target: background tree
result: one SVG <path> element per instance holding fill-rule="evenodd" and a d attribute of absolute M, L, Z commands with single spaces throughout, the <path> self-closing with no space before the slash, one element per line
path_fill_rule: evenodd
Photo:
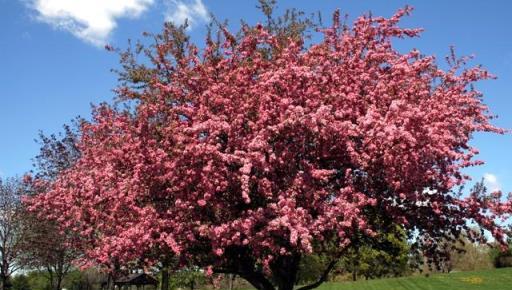
<path fill-rule="evenodd" d="M 53 181 L 64 171 L 72 166 L 80 157 L 80 152 L 77 146 L 79 139 L 79 132 L 80 124 L 84 121 L 78 117 L 71 122 L 71 125 L 63 125 L 63 133 L 46 135 L 42 132 L 39 133 L 39 137 L 36 141 L 40 146 L 39 154 L 34 159 L 35 177 L 40 180 L 49 181 Z"/>
<path fill-rule="evenodd" d="M 106 274 L 100 269 L 94 268 L 90 268 L 85 270 L 79 270 L 75 269 L 71 271 L 67 276 L 66 274 L 65 285 L 64 283 L 66 289 L 75 290 L 95 290 L 102 289 L 102 283 L 105 282 Z"/>
<path fill-rule="evenodd" d="M 485 244 L 475 243 L 468 240 L 459 241 L 454 246 L 450 253 L 450 262 L 452 270 L 461 271 L 472 271 L 485 270 L 489 269 L 493 267 L 492 259 L 490 259 L 490 247 Z"/>
<path fill-rule="evenodd" d="M 324 270 L 325 266 L 329 261 L 329 257 L 313 254 L 309 255 L 305 255 L 301 260 L 299 265 L 299 269 L 297 275 L 297 282 L 296 284 L 300 285 L 304 285 L 315 282 L 322 274 Z"/>
<path fill-rule="evenodd" d="M 23 262 L 24 268 L 29 269 L 38 269 L 46 273 L 46 276 L 50 290 L 58 290 L 62 289 L 62 284 L 65 277 L 73 267 L 73 263 L 79 256 L 79 250 L 75 247 L 71 246 L 69 234 L 63 233 L 55 223 L 51 221 L 38 219 L 33 214 L 24 218 L 26 224 L 25 229 L 26 233 L 22 242 L 20 258 Z"/>
<path fill-rule="evenodd" d="M 27 213 L 24 217 L 25 231 L 26 233 L 21 244 L 22 250 L 20 257 L 26 267 L 30 269 L 36 269 L 44 271 L 47 275 L 48 282 L 51 290 L 58 290 L 62 289 L 62 284 L 66 275 L 72 268 L 72 263 L 78 259 L 80 251 L 76 245 L 73 245 L 74 240 L 72 231 L 66 230 L 62 231 L 55 221 L 46 219 L 44 216 L 37 216 L 37 213 Z M 55 180 L 59 174 L 70 168 L 79 157 L 80 153 L 76 145 L 78 141 L 78 134 L 77 129 L 81 119 L 76 119 L 71 126 L 65 124 L 63 133 L 46 136 L 41 132 L 39 136 L 40 152 L 34 159 L 35 176 L 40 182 L 40 184 L 49 183 Z M 28 194 L 36 194 L 39 192 L 44 192 L 45 186 L 35 188 Z"/>
<path fill-rule="evenodd" d="M 23 274 L 21 274 L 14 276 L 12 279 L 12 290 L 32 290 L 30 286 L 30 282 L 27 276 Z"/>
<path fill-rule="evenodd" d="M 362 237 L 364 240 L 358 240 L 352 244 L 340 263 L 340 267 L 351 273 L 353 281 L 357 280 L 358 275 L 369 279 L 387 277 L 396 277 L 401 276 L 406 273 L 408 269 L 408 265 L 410 249 L 405 231 L 399 225 L 394 225 L 386 231 L 379 230 L 374 237 Z"/>
<path fill-rule="evenodd" d="M 492 77 L 481 67 L 465 68 L 465 60 L 450 57 L 448 70 L 440 69 L 434 57 L 422 55 L 418 50 L 401 53 L 393 49 L 393 38 L 417 37 L 421 30 L 400 28 L 397 23 L 412 10 L 406 7 L 388 19 L 367 15 L 357 18 L 352 28 L 341 22 L 339 12 L 334 13 L 332 26 L 320 30 L 324 38 L 307 46 L 303 29 L 297 37 L 289 37 L 264 25 L 244 25 L 238 34 L 231 34 L 224 25 L 220 27 L 217 42 L 209 36 L 203 51 L 183 37 L 183 30 L 167 24 L 162 34 L 154 37 L 155 44 L 144 50 L 149 57 L 141 87 L 123 83 L 118 90 L 118 101 L 126 104 L 123 110 L 106 104 L 95 108 L 92 121 L 82 125 L 78 146 L 81 156 L 39 195 L 28 202 L 31 208 L 54 219 L 62 228 L 72 231 L 81 239 L 85 257 L 91 264 L 108 265 L 113 259 L 122 265 L 135 261 L 151 266 L 160 262 L 158 252 L 162 250 L 178 257 L 180 267 L 194 266 L 206 269 L 206 274 L 227 273 L 239 275 L 258 289 L 291 290 L 295 285 L 301 259 L 313 253 L 329 257 L 324 269 L 315 282 L 300 288 L 306 290 L 321 284 L 350 247 L 363 237 L 373 237 L 379 233 L 379 217 L 385 217 L 411 234 L 419 234 L 418 245 L 431 260 L 440 250 L 438 246 L 446 236 L 461 237 L 470 218 L 504 244 L 506 232 L 494 219 L 511 215 L 511 202 L 501 202 L 499 194 L 488 195 L 476 190 L 466 197 L 459 196 L 458 187 L 469 178 L 460 173 L 463 168 L 480 164 L 472 159 L 478 151 L 468 144 L 474 132 L 504 132 L 490 123 L 492 117 L 472 83 Z"/>
<path fill-rule="evenodd" d="M 199 268 L 186 268 L 178 270 L 172 273 L 171 278 L 171 289 L 177 289 L 177 288 L 193 290 L 197 289 L 203 286 L 208 280 L 203 270 Z"/>
<path fill-rule="evenodd" d="M 501 249 L 495 245 L 495 246 L 489 249 L 489 255 L 492 263 L 496 268 L 511 267 L 512 267 L 512 238 L 509 238 L 508 241 L 509 247 L 506 249 Z"/>
<path fill-rule="evenodd" d="M 512 251 L 508 250 L 504 251 L 498 249 L 494 249 L 490 254 L 492 263 L 493 263 L 494 267 L 498 268 L 511 267 L 512 267 Z"/>
<path fill-rule="evenodd" d="M 0 179 L 0 277 L 1 289 L 5 290 L 11 287 L 10 279 L 12 274 L 18 270 L 23 266 L 18 259 L 21 251 L 21 242 L 24 238 L 23 215 L 23 209 L 21 201 L 21 197 L 25 194 L 26 190 L 22 182 L 18 179 Z"/>

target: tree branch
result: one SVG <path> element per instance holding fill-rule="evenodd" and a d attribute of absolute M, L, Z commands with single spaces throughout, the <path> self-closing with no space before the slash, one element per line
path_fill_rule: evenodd
<path fill-rule="evenodd" d="M 316 288 L 326 281 L 330 272 L 332 271 L 338 262 L 342 255 L 342 253 L 345 251 L 341 251 L 328 265 L 320 277 L 317 281 L 311 284 L 301 287 L 295 290 L 308 290 Z"/>
<path fill-rule="evenodd" d="M 217 273 L 230 274 L 234 274 L 238 275 L 249 282 L 254 287 L 259 290 L 275 290 L 275 288 L 269 280 L 261 273 L 253 270 L 249 271 L 242 271 L 232 268 L 214 268 L 213 272 Z"/>

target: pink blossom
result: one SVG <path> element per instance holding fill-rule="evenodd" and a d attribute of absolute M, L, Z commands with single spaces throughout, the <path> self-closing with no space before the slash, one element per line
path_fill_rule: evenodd
<path fill-rule="evenodd" d="M 324 38 L 311 46 L 305 46 L 303 41 L 280 41 L 262 26 L 242 34 L 239 40 L 224 30 L 226 41 L 219 47 L 209 42 L 202 54 L 191 44 L 178 62 L 169 55 L 173 43 L 158 45 L 153 60 L 164 76 L 153 78 L 141 92 L 126 86 L 119 90 L 119 99 L 132 99 L 133 110 L 126 113 L 106 104 L 95 108 L 92 121 L 83 125 L 79 145 L 82 157 L 54 182 L 41 187 L 43 193 L 28 201 L 29 207 L 59 222 L 62 228 L 76 233 L 86 261 L 102 265 L 123 264 L 147 257 L 146 264 L 155 264 L 163 250 L 206 269 L 209 276 L 216 267 L 231 265 L 227 257 L 230 250 L 237 249 L 268 272 L 281 258 L 311 253 L 317 244 L 347 248 L 355 233 L 372 236 L 375 230 L 367 209 L 377 209 L 408 231 L 420 230 L 426 235 L 455 234 L 472 218 L 502 243 L 505 239 L 502 227 L 482 211 L 489 210 L 498 217 L 508 217 L 512 211 L 511 203 L 474 195 L 463 199 L 454 195 L 455 186 L 467 182 L 460 170 L 478 164 L 473 158 L 478 151 L 468 145 L 475 132 L 504 133 L 490 123 L 491 116 L 479 93 L 468 88 L 476 81 L 491 78 L 481 67 L 466 69 L 457 64 L 445 71 L 438 66 L 434 57 L 421 55 L 415 50 L 403 54 L 393 48 L 394 38 L 418 36 L 421 30 L 399 28 L 397 22 L 411 10 L 405 8 L 389 19 L 360 16 L 350 29 L 341 29 L 339 18 L 331 28 L 323 30 Z M 271 57 L 261 48 L 271 48 Z"/>

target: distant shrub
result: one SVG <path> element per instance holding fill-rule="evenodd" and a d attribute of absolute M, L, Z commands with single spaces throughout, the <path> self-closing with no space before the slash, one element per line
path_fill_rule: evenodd
<path fill-rule="evenodd" d="M 497 247 L 490 252 L 490 256 L 493 263 L 496 268 L 499 268 L 512 267 L 512 241 L 509 241 L 509 247 L 506 251 L 502 251 L 499 249 Z"/>
<path fill-rule="evenodd" d="M 458 248 L 462 250 L 462 251 L 453 250 L 450 254 L 451 269 L 459 271 L 475 271 L 488 269 L 493 268 L 493 262 L 489 258 L 490 248 L 487 246 L 482 244 L 472 243 L 469 241 L 465 241 L 464 245 L 459 243 Z"/>
<path fill-rule="evenodd" d="M 508 255 L 510 256 L 500 256 L 495 259 L 494 262 L 495 267 L 497 268 L 512 267 L 512 255 Z"/>
<path fill-rule="evenodd" d="M 12 283 L 12 290 L 32 290 L 31 286 L 30 288 L 30 283 L 28 277 L 25 275 L 21 274 L 13 277 L 11 281 Z"/>

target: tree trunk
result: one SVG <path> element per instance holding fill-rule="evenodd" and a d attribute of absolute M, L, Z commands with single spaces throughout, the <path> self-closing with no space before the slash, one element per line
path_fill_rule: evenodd
<path fill-rule="evenodd" d="M 297 254 L 293 254 L 291 255 L 277 258 L 271 265 L 271 269 L 272 275 L 271 280 L 260 271 L 254 269 L 254 262 L 250 259 L 243 259 L 243 255 L 238 255 L 240 264 L 229 267 L 223 268 L 222 267 L 214 269 L 214 272 L 220 274 L 228 274 L 229 280 L 229 289 L 232 290 L 234 280 L 237 275 L 251 284 L 255 288 L 259 290 L 293 290 L 297 280 L 297 277 L 301 255 Z M 343 252 L 340 252 L 327 266 L 323 273 L 316 282 L 296 289 L 297 290 L 310 290 L 316 288 L 328 279 L 328 275 L 334 268 L 338 262 Z"/>
<path fill-rule="evenodd" d="M 233 290 L 234 286 L 234 283 L 236 276 L 235 274 L 228 274 L 228 290 Z"/>
<path fill-rule="evenodd" d="M 300 256 L 301 255 L 295 254 L 288 256 L 279 257 L 272 266 L 273 277 L 277 285 L 276 285 L 279 290 L 293 290 L 296 280 L 299 266 Z"/>
<path fill-rule="evenodd" d="M 161 283 L 161 290 L 169 290 L 170 284 L 170 270 L 168 266 L 164 266 L 161 271 L 162 280 Z"/>
<path fill-rule="evenodd" d="M 241 277 L 247 281 L 254 287 L 259 290 L 275 290 L 274 286 L 265 278 L 263 274 L 259 273 L 245 273 L 240 275 Z"/>
<path fill-rule="evenodd" d="M 109 273 L 107 280 L 107 286 L 106 290 L 114 290 L 115 286 L 114 288 L 114 279 L 115 281 L 114 275 L 113 273 Z"/>
<path fill-rule="evenodd" d="M 119 273 L 120 275 L 121 266 L 118 260 L 114 260 L 113 263 L 113 268 L 112 266 L 111 271 L 109 274 L 109 283 L 107 286 L 108 288 L 106 289 L 110 290 L 114 290 L 115 288 L 115 282 L 118 277 Z"/>
<path fill-rule="evenodd" d="M 281 275 L 277 280 L 277 289 L 280 290 L 293 290 L 294 286 L 295 286 L 296 276 L 296 271 L 290 271 L 288 275 Z"/>
<path fill-rule="evenodd" d="M 60 252 L 59 260 L 57 263 L 55 271 L 55 277 L 54 290 L 61 290 L 62 282 L 64 274 L 64 262 L 63 257 L 64 259 L 63 252 Z"/>
<path fill-rule="evenodd" d="M 293 290 L 296 282 L 300 259 L 300 255 L 296 254 L 291 254 L 293 255 L 279 257 L 271 264 L 272 280 L 269 280 L 262 272 L 254 270 L 254 264 L 250 263 L 243 264 L 236 270 L 228 271 L 230 270 L 222 270 L 216 272 L 218 273 L 224 273 L 233 275 L 235 274 L 246 280 L 248 282 L 255 288 L 259 290 Z"/>
<path fill-rule="evenodd" d="M 237 275 L 247 281 L 255 288 L 259 290 L 293 290 L 297 277 L 301 255 L 297 253 L 279 257 L 272 262 L 270 266 L 272 277 L 268 277 L 259 269 L 255 268 L 255 261 L 251 256 L 250 252 L 245 249 L 236 248 L 230 253 L 236 259 L 236 263 L 229 265 L 224 268 L 221 267 L 214 269 L 214 273 Z M 317 286 L 308 288 L 309 289 L 315 288 Z"/>
<path fill-rule="evenodd" d="M 48 277 L 48 281 L 50 285 L 50 289 L 55 290 L 54 284 L 54 280 L 53 271 L 51 267 L 52 266 L 47 266 Z"/>
<path fill-rule="evenodd" d="M 9 280 L 10 277 L 9 272 L 9 262 L 4 258 L 2 261 L 0 277 L 1 287 L 2 290 L 6 290 L 10 289 L 12 285 L 11 284 Z M 5 255 L 4 252 L 3 255 Z"/>
<path fill-rule="evenodd" d="M 2 274 L 0 278 L 1 278 L 1 284 L 2 290 L 7 290 L 11 288 L 10 286 L 11 286 L 9 282 L 9 277 L 3 274 Z"/>
<path fill-rule="evenodd" d="M 61 288 L 62 286 L 63 276 L 62 274 L 58 274 L 56 278 L 55 286 L 55 290 L 60 290 L 63 288 Z"/>

